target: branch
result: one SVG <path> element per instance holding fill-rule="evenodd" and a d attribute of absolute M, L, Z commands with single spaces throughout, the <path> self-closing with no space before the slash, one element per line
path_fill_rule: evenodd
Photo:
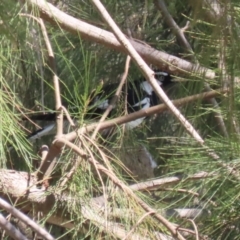
<path fill-rule="evenodd" d="M 66 206 L 72 205 L 72 201 L 74 201 L 80 205 L 78 214 L 81 214 L 83 218 L 90 221 L 97 226 L 102 229 L 107 233 L 117 238 L 122 239 L 126 237 L 128 233 L 120 224 L 112 222 L 105 220 L 105 218 L 101 216 L 102 204 L 97 198 L 92 200 L 85 205 L 85 200 L 79 199 L 75 199 L 71 196 L 69 197 L 65 194 L 60 195 L 55 192 L 57 191 L 50 191 L 51 189 L 47 191 L 36 188 L 37 178 L 36 180 L 35 175 L 24 172 L 16 172 L 18 171 L 0 169 L 0 196 L 5 199 L 9 200 L 13 203 L 18 198 L 18 206 L 22 208 L 24 211 L 28 211 L 33 209 L 33 208 L 37 211 L 41 211 L 43 215 L 48 217 L 47 222 L 63 227 L 69 228 L 71 229 L 75 227 L 74 222 L 69 214 L 66 214 Z M 149 238 L 143 238 L 136 234 L 131 235 L 131 239 L 135 240 L 140 239 L 149 240 Z M 49 213 L 56 204 L 58 205 L 57 211 L 49 216 Z M 153 209 L 149 208 L 148 211 L 156 212 Z"/>
<path fill-rule="evenodd" d="M 122 90 L 122 88 L 125 82 L 128 75 L 129 66 L 131 58 L 128 55 L 126 61 L 125 66 L 125 70 L 121 78 L 121 80 L 115 94 L 111 100 L 107 108 L 99 121 L 99 123 L 96 127 L 91 137 L 93 141 L 94 140 L 99 130 L 100 123 L 103 122 L 112 110 L 116 104 L 119 98 L 119 96 Z"/>
<path fill-rule="evenodd" d="M 163 0 L 154 0 L 155 4 L 160 11 L 162 12 L 164 19 L 170 28 L 176 36 L 181 45 L 190 53 L 193 53 L 191 46 L 185 37 L 184 33 L 177 24 L 174 20 L 171 15 L 168 11 L 166 6 Z"/>
<path fill-rule="evenodd" d="M 38 9 L 41 17 L 45 20 L 67 31 L 78 35 L 85 39 L 102 44 L 105 46 L 121 52 L 127 53 L 123 46 L 119 42 L 116 38 L 112 33 L 102 29 L 98 28 L 87 23 L 83 21 L 77 19 L 61 11 L 60 10 L 44 0 L 24 0 L 34 9 Z M 157 50 L 137 41 L 129 39 L 131 43 L 136 50 L 148 63 L 156 66 L 163 70 L 165 70 L 170 73 L 174 73 L 187 74 L 198 74 L 206 78 L 213 79 L 216 77 L 215 72 L 211 70 L 201 66 L 197 64 L 193 64 L 187 61 Z"/>
<path fill-rule="evenodd" d="M 57 114 L 56 121 L 57 127 L 57 131 L 56 135 L 59 136 L 63 134 L 63 110 L 61 109 L 62 105 L 61 100 L 60 89 L 59 78 L 58 80 L 56 65 L 54 53 L 49 39 L 48 36 L 47 31 L 45 27 L 44 23 L 42 19 L 39 20 L 39 21 L 44 39 L 47 48 L 49 59 L 49 65 L 53 75 L 53 81 L 55 96 L 55 102 Z"/>
<path fill-rule="evenodd" d="M 62 107 L 60 91 L 60 87 L 59 80 L 57 75 L 57 71 L 56 67 L 54 54 L 47 32 L 46 28 L 42 19 L 26 14 L 22 14 L 22 16 L 27 16 L 32 18 L 40 25 L 48 53 L 49 59 L 49 65 L 51 72 L 52 70 L 53 77 L 53 81 L 55 96 L 55 106 L 57 113 L 56 121 L 57 127 L 57 131 L 56 136 L 61 136 L 63 133 L 63 114 L 64 108 Z M 39 180 L 42 180 L 46 172 L 49 168 L 49 165 L 55 165 L 55 160 L 54 162 L 55 157 L 62 151 L 60 149 L 56 149 L 56 147 L 52 146 L 51 147 L 47 155 L 43 160 L 42 158 L 41 164 L 38 171 L 37 170 L 37 175 Z M 52 173 L 49 169 L 48 174 Z"/>
<path fill-rule="evenodd" d="M 17 229 L 9 222 L 4 218 L 2 214 L 0 214 L 0 228 L 6 231 L 8 235 L 12 237 L 13 239 L 18 240 L 28 240 L 28 238 L 27 238 Z"/>
<path fill-rule="evenodd" d="M 153 88 L 157 96 L 167 105 L 169 109 L 175 116 L 190 135 L 198 142 L 202 144 L 205 142 L 193 127 L 181 113 L 173 104 L 169 99 L 165 92 L 163 90 L 159 85 L 156 80 L 154 76 L 154 73 L 140 56 L 125 36 L 118 27 L 104 7 L 99 0 L 92 0 L 92 1 L 102 16 L 109 26 L 113 31 L 116 37 L 129 54 L 140 69 L 146 78 Z"/>
<path fill-rule="evenodd" d="M 47 31 L 44 24 L 42 19 L 40 19 L 40 24 L 45 42 L 48 51 L 49 59 L 49 63 L 53 76 L 53 81 L 55 96 L 55 106 L 57 113 L 56 122 L 57 128 L 56 137 L 62 135 L 63 133 L 63 112 L 61 99 L 59 79 L 58 79 L 56 66 L 54 54 L 50 41 L 48 37 Z M 41 165 L 38 172 L 38 179 L 41 180 L 45 177 L 46 173 L 46 172 L 49 168 L 49 163 L 51 163 L 50 165 L 54 164 L 55 166 L 55 160 L 54 160 L 56 156 L 54 156 L 50 154 L 51 148 L 46 157 L 41 163 Z M 51 171 L 49 171 L 49 177 L 51 173 Z M 47 162 L 47 167 L 46 165 Z"/>
<path fill-rule="evenodd" d="M 199 13 L 198 16 L 202 15 L 202 12 L 198 10 L 201 9 L 206 9 L 204 8 L 208 9 L 206 11 L 205 10 L 203 15 L 205 22 L 207 17 L 207 20 L 213 22 L 211 23 L 216 23 L 221 18 L 222 18 L 224 13 L 221 6 L 221 2 L 218 0 L 199 0 L 196 5 L 195 3 L 190 0 L 189 3 L 190 4 L 195 8 L 195 12 L 196 11 Z"/>
<path fill-rule="evenodd" d="M 49 191 L 42 190 L 36 187 L 37 180 L 34 174 L 29 175 L 29 173 L 23 172 L 19 172 L 11 170 L 6 170 L 0 169 L 0 196 L 5 199 L 15 203 L 16 198 L 18 201 L 18 206 L 27 211 L 32 211 L 33 208 L 37 211 L 41 211 L 44 216 L 48 217 L 47 222 L 63 227 L 69 228 L 71 229 L 75 227 L 74 223 L 69 215 L 63 213 L 66 213 L 66 206 L 71 204 L 73 200 L 72 196 L 68 198 L 66 195 L 62 194 L 62 195 Z M 127 233 L 124 229 L 117 224 L 112 222 L 106 221 L 97 214 L 101 210 L 101 206 L 99 202 L 92 199 L 88 204 L 84 205 L 82 200 L 78 198 L 79 205 L 81 205 L 81 212 L 79 212 L 84 218 L 93 222 L 97 226 L 103 229 L 107 233 L 116 236 L 121 239 L 125 237 Z M 53 213 L 49 217 L 49 214 L 52 210 L 56 203 L 58 206 L 58 211 Z M 134 237 L 131 239 L 138 239 L 140 238 Z"/>
<path fill-rule="evenodd" d="M 123 116 L 109 120 L 108 120 L 104 122 L 99 126 L 99 130 L 105 129 L 116 125 L 120 125 L 134 120 L 142 117 L 149 116 L 150 116 L 156 113 L 161 113 L 164 111 L 168 110 L 168 108 L 165 104 L 161 104 L 156 106 L 145 109 Z M 221 94 L 226 93 L 229 91 L 226 89 L 218 89 L 213 91 L 209 92 L 202 93 L 179 99 L 175 100 L 172 100 L 173 104 L 178 107 L 184 105 L 188 103 L 194 102 L 200 99 L 206 99 L 218 96 Z M 73 141 L 77 136 L 82 134 L 86 132 L 90 132 L 95 128 L 97 123 L 93 123 L 81 128 L 76 132 L 72 132 L 65 135 L 65 138 L 69 140 L 69 141 Z"/>
<path fill-rule="evenodd" d="M 162 13 L 169 27 L 173 32 L 176 36 L 182 46 L 190 53 L 193 53 L 191 46 L 188 41 L 185 37 L 184 33 L 179 27 L 172 17 L 168 11 L 166 6 L 164 2 L 164 0 L 155 0 L 155 4 L 157 7 Z M 221 111 L 217 102 L 215 98 L 212 98 L 209 100 L 213 106 L 217 111 L 215 113 L 215 118 L 221 130 L 223 135 L 226 137 L 228 137 L 228 133 L 222 116 Z M 210 91 L 211 91 L 211 88 L 208 83 L 204 82 L 205 90 Z M 198 63 L 197 59 L 193 57 L 194 55 L 192 54 L 191 57 L 194 62 Z"/>
<path fill-rule="evenodd" d="M 108 176 L 111 181 L 122 189 L 127 195 L 135 200 L 142 208 L 144 210 L 147 212 L 153 212 L 153 217 L 166 227 L 173 236 L 176 237 L 181 240 L 185 240 L 178 231 L 176 227 L 174 225 L 161 215 L 157 213 L 157 211 L 148 206 L 146 203 L 135 194 L 133 192 L 130 188 L 123 183 L 120 179 L 115 176 L 115 174 L 108 169 L 106 168 L 97 161 L 94 159 L 90 157 L 81 149 L 69 141 L 62 137 L 59 138 L 54 141 L 59 142 L 61 142 L 60 143 L 70 148 L 71 149 L 80 156 L 86 160 L 100 172 Z"/>
<path fill-rule="evenodd" d="M 38 224 L 27 216 L 15 208 L 13 207 L 8 203 L 4 200 L 0 198 L 0 204 L 1 208 L 5 209 L 7 211 L 24 223 L 30 227 L 38 234 L 45 239 L 50 240 L 54 240 L 54 238 L 44 229 Z"/>
<path fill-rule="evenodd" d="M 193 175 L 191 175 L 187 177 L 173 176 L 175 177 L 167 177 L 162 179 L 158 179 L 140 183 L 134 184 L 129 187 L 134 191 L 149 191 L 157 189 L 160 187 L 162 187 L 164 185 L 175 184 L 186 179 L 189 180 L 196 180 L 203 179 L 215 176 L 216 175 L 205 172 L 200 172 Z"/>

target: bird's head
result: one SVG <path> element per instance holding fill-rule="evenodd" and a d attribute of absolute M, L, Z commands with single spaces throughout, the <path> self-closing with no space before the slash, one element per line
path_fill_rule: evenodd
<path fill-rule="evenodd" d="M 171 75 L 165 72 L 154 70 L 155 74 L 155 77 L 159 85 L 159 86 L 164 87 L 172 83 L 172 79 Z M 151 96 L 153 92 L 153 89 L 151 85 L 148 81 L 147 82 L 146 80 L 141 83 L 141 89 L 145 91 L 149 96 Z"/>
<path fill-rule="evenodd" d="M 164 87 L 172 83 L 172 78 L 170 74 L 166 72 L 155 70 L 154 69 L 155 75 L 155 77 L 157 81 L 158 81 L 160 86 Z"/>

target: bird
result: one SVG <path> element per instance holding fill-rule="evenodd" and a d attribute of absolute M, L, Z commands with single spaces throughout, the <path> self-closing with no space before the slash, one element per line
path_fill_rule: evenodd
<path fill-rule="evenodd" d="M 145 78 L 140 78 L 140 79 L 127 83 L 127 98 L 126 96 L 127 104 L 127 109 L 128 113 L 131 113 L 157 105 L 159 101 L 158 98 L 151 85 Z M 91 119 L 99 117 L 108 107 L 112 98 L 114 95 L 117 88 L 118 84 L 109 84 L 101 88 L 103 89 L 94 96 L 93 98 L 89 105 L 90 105 L 90 109 L 88 115 Z M 34 132 L 27 136 L 27 139 L 31 142 L 41 138 L 41 137 L 54 134 L 56 131 L 56 122 L 55 124 L 56 116 L 56 111 L 51 113 L 43 114 L 29 116 L 30 120 L 47 121 L 51 121 L 53 122 Z M 169 85 L 173 83 L 173 79 L 171 75 L 166 72 L 154 70 L 156 79 L 158 84 L 164 89 Z M 126 130 L 132 130 L 138 126 L 144 121 L 145 117 L 142 117 L 130 122 L 126 123 Z M 70 128 L 67 119 L 64 123 L 65 127 Z"/>

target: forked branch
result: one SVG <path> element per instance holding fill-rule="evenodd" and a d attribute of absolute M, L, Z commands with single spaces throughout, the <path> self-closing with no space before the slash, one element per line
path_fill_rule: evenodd
<path fill-rule="evenodd" d="M 99 0 L 92 0 L 92 1 L 102 16 L 114 33 L 119 42 L 121 43 L 124 48 L 132 58 L 137 65 L 140 69 L 146 78 L 152 86 L 158 97 L 166 104 L 169 109 L 175 116 L 180 122 L 189 134 L 198 142 L 202 144 L 204 143 L 204 141 L 198 133 L 188 121 L 173 104 L 171 101 L 157 82 L 154 76 L 154 73 L 140 56 L 131 44 L 115 23 L 104 7 Z"/>

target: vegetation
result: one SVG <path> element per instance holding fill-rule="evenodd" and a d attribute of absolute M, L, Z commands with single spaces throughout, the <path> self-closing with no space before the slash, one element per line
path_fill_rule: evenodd
<path fill-rule="evenodd" d="M 100 1 L 60 1 L 28 0 L 24 1 L 2 0 L 0 4 L 0 110 L 1 114 L 0 141 L 1 166 L 0 173 L 0 205 L 3 210 L 0 215 L 1 239 L 89 239 L 240 239 L 239 213 L 239 163 L 240 118 L 239 75 L 239 12 L 240 6 L 238 1 L 203 0 L 193 1 L 181 0 L 165 1 L 161 0 L 147 1 L 102 1 L 102 7 Z M 150 109 L 131 114 L 126 113 L 125 90 L 121 91 L 115 103 L 118 107 L 103 119 L 92 119 L 90 104 L 95 96 L 100 93 L 105 85 L 115 83 L 117 88 L 120 83 L 144 77 L 154 85 L 152 68 L 166 71 L 174 77 L 174 83 L 164 92 L 155 87 L 155 91 L 159 97 L 159 105 Z M 57 115 L 54 134 L 31 143 L 25 137 L 41 125 L 43 121 L 34 121 L 33 115 L 53 113 L 53 108 Z M 125 128 L 124 123 L 148 115 L 145 122 L 130 132 Z M 152 159 L 156 160 L 157 166 L 154 170 Z M 117 25 L 109 21 L 111 16 Z M 72 119 L 78 119 L 74 126 Z"/>

